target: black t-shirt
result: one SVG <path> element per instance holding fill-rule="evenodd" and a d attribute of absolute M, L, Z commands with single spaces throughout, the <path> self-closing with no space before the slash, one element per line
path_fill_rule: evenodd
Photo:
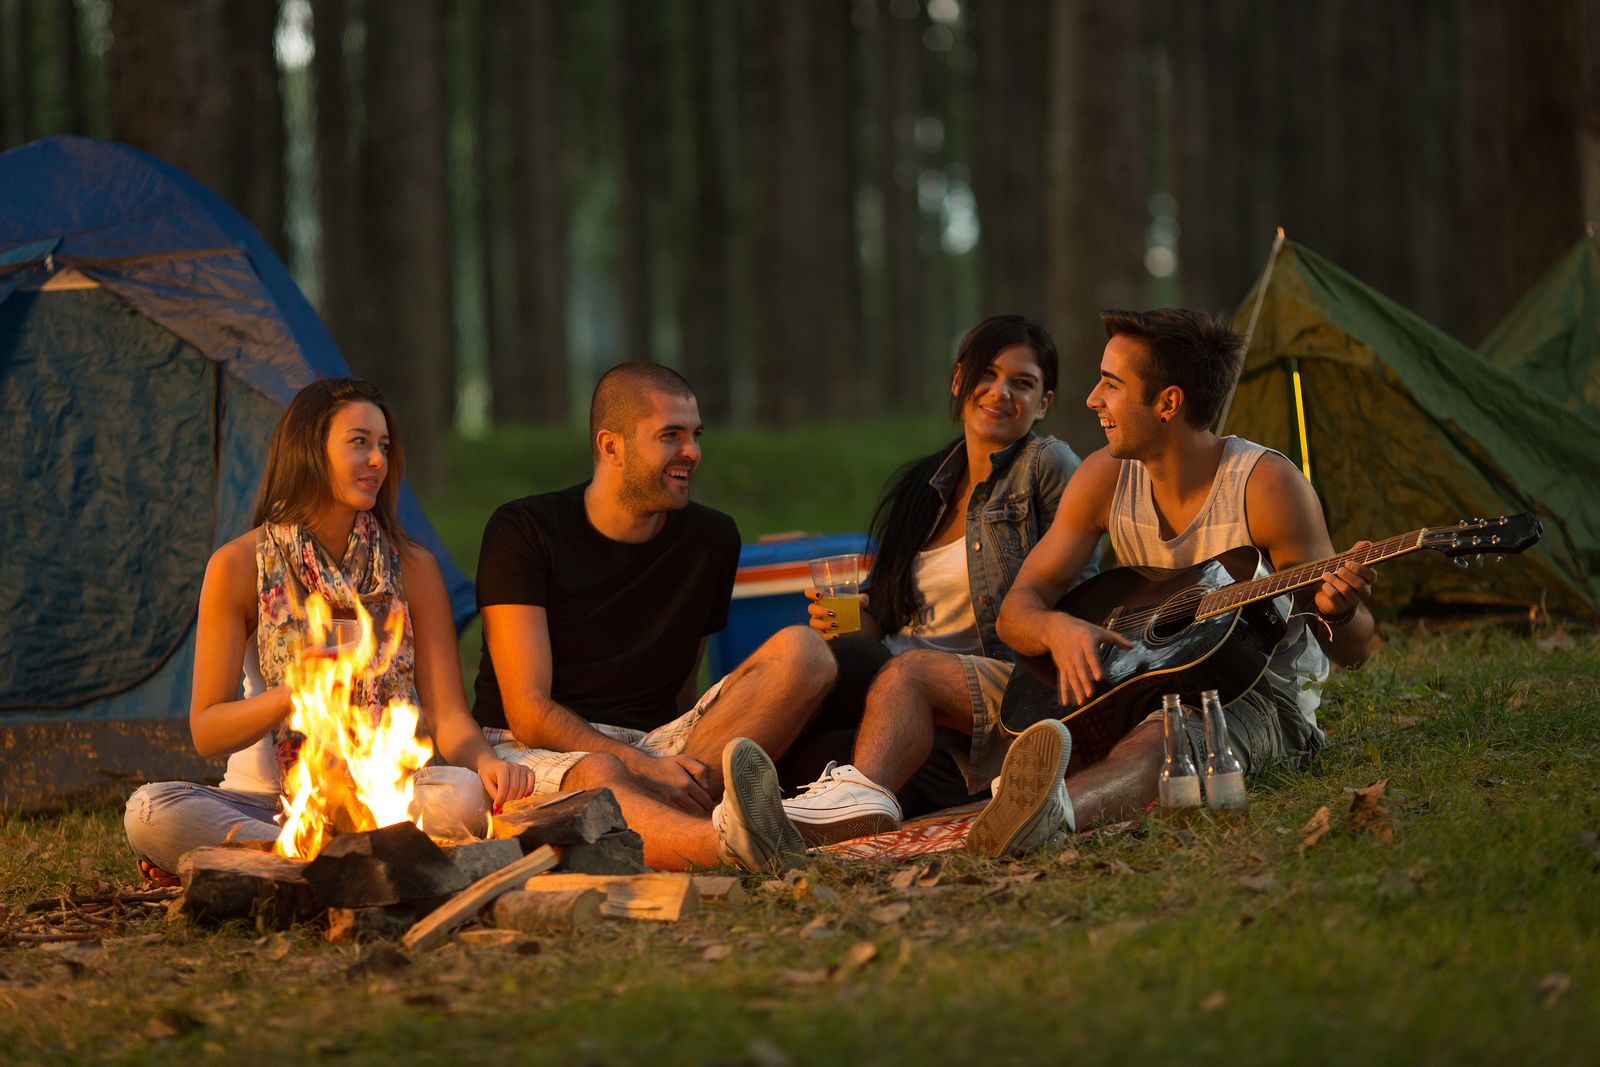
<path fill-rule="evenodd" d="M 486 527 L 477 571 L 476 605 L 527 604 L 546 608 L 553 662 L 552 699 L 588 720 L 649 731 L 678 716 L 676 698 L 696 664 L 701 638 L 725 628 L 740 551 L 740 535 L 731 517 L 696 503 L 668 513 L 662 530 L 649 541 L 635 544 L 611 540 L 593 527 L 584 507 L 584 485 L 521 499 L 499 507 Z M 482 726 L 508 728 L 505 711 L 487 641 L 476 681 L 475 717 Z"/>

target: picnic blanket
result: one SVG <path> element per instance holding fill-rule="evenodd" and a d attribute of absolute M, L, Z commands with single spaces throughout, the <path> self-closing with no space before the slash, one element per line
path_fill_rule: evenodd
<path fill-rule="evenodd" d="M 821 851 L 825 854 L 841 858 L 905 858 L 965 848 L 966 836 L 971 823 L 989 802 L 989 797 L 980 801 L 939 811 L 907 823 L 898 831 L 837 842 L 823 847 Z"/>

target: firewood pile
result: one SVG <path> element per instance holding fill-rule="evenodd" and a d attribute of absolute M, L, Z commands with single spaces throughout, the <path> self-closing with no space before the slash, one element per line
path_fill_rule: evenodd
<path fill-rule="evenodd" d="M 147 890 L 136 890 L 96 881 L 89 894 L 80 894 L 75 884 L 70 893 L 34 901 L 11 912 L 0 926 L 0 946 L 99 940 L 104 937 L 120 935 L 127 923 L 138 921 L 156 910 L 164 910 L 181 891 L 178 887 Z"/>

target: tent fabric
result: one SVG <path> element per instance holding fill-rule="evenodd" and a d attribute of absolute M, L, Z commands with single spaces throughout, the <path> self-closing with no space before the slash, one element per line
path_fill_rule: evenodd
<path fill-rule="evenodd" d="M 1595 615 L 1600 606 L 1591 577 L 1600 547 L 1600 429 L 1518 381 L 1439 330 L 1304 247 L 1287 242 L 1276 259 L 1226 429 L 1301 460 L 1289 361 L 1300 368 L 1312 475 L 1337 547 L 1472 518 L 1532 511 L 1546 528 L 1540 546 L 1492 566 L 1460 569 L 1433 552 L 1416 553 L 1382 565 L 1373 605 L 1398 608 L 1417 601 L 1545 606 L 1574 614 Z M 1254 289 L 1239 306 L 1234 325 L 1242 330 L 1256 301 Z"/>
<path fill-rule="evenodd" d="M 62 135 L 0 153 L 0 313 L 11 332 L 0 343 L 0 396 L 7 405 L 42 404 L 37 425 L 7 427 L 0 468 L 0 499 L 28 516 L 22 534 L 42 537 L 26 550 L 37 553 L 51 527 L 77 536 L 52 546 L 98 562 L 113 557 L 144 561 L 154 574 L 173 570 L 146 554 L 150 546 L 113 539 L 126 533 L 126 508 L 170 506 L 174 551 L 198 555 L 198 566 L 167 583 L 164 594 L 184 621 L 192 617 L 198 584 L 210 549 L 245 532 L 271 429 L 294 392 L 317 377 L 349 375 L 348 367 L 308 302 L 261 236 L 218 196 L 174 167 L 128 146 Z M 76 672 L 66 670 L 73 654 L 61 652 L 58 669 L 22 682 L 15 665 L 0 658 L 0 709 L 20 703 L 66 704 L 86 691 L 100 693 L 114 674 L 134 689 L 74 706 L 73 718 L 140 718 L 186 714 L 193 649 L 192 626 L 173 635 L 169 618 L 110 653 L 79 647 Z M 474 614 L 472 581 L 452 562 L 407 484 L 402 482 L 398 516 L 409 533 L 440 562 L 459 630 Z M 40 603 L 57 641 L 69 645 L 72 629 L 58 624 L 69 594 L 40 596 L 44 572 L 15 580 L 9 569 L 0 578 L 0 615 L 27 601 Z M 159 352 L 184 353 L 186 373 L 209 368 L 203 394 L 160 388 L 157 378 L 129 381 L 142 370 L 155 375 Z M 149 469 L 166 448 L 185 452 L 167 478 L 205 496 L 205 537 L 191 536 L 193 512 L 177 486 L 151 486 Z M 72 267 L 101 284 L 100 290 L 36 291 L 50 273 Z M 133 616 L 151 614 L 145 575 L 119 585 L 107 571 L 100 589 L 123 588 Z M 142 340 L 128 355 L 107 339 L 112 301 Z M 67 457 L 49 452 L 62 439 L 48 434 L 67 425 L 89 444 Z M 79 627 L 95 633 L 110 605 L 91 597 Z M 194 467 L 192 425 L 206 431 L 203 470 Z M 55 383 L 41 400 L 35 378 L 13 375 L 12 366 Z M 76 308 L 101 325 L 74 324 L 62 308 Z M 68 520 L 73 514 L 104 516 L 88 527 L 74 527 Z M 114 440 L 126 452 L 111 463 L 100 456 Z M 43 479 L 33 496 L 18 489 L 32 473 Z M 151 445 L 170 419 L 174 436 Z M 109 417 L 118 407 L 135 407 L 123 420 Z M 137 466 L 141 482 L 117 482 Z M 59 463 L 47 473 L 29 467 L 47 461 Z M 118 372 L 124 374 L 121 394 L 111 392 Z M 0 644 L 11 649 L 13 635 L 0 633 Z M 159 646 L 170 659 L 150 663 Z"/>
<path fill-rule="evenodd" d="M 1536 391 L 1600 427 L 1600 242 L 1590 235 L 1577 242 L 1510 313 L 1478 349 L 1480 355 Z"/>

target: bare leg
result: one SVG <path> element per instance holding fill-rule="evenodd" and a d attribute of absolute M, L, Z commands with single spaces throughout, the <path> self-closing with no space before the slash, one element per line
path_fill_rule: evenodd
<path fill-rule="evenodd" d="M 1068 777 L 1066 783 L 1079 830 L 1101 822 L 1124 820 L 1136 817 L 1158 796 L 1158 780 L 1164 753 L 1162 725 L 1154 722 L 1146 722 L 1137 727 L 1117 744 L 1105 760 Z"/>
<path fill-rule="evenodd" d="M 714 800 L 722 796 L 720 753 L 729 740 L 743 736 L 759 744 L 773 759 L 780 757 L 800 734 L 830 690 L 836 671 L 834 659 L 821 636 L 807 626 L 791 626 L 776 633 L 731 674 L 719 695 L 692 732 L 685 753 L 706 765 L 710 779 L 708 791 Z"/>
<path fill-rule="evenodd" d="M 932 752 L 935 726 L 944 726 L 971 735 L 974 726 L 967 672 L 955 654 L 913 649 L 896 657 L 879 672 L 868 693 L 865 712 L 855 745 L 854 766 L 874 782 L 892 791 L 900 790 Z"/>
<path fill-rule="evenodd" d="M 613 791 L 629 826 L 643 837 L 645 864 L 658 870 L 685 870 L 692 865 L 716 866 L 725 862 L 718 852 L 716 834 L 709 816 L 692 816 L 665 803 L 638 783 L 619 760 L 609 754 L 597 753 L 586 756 L 568 771 L 561 783 L 563 790 L 573 790 L 606 787 Z"/>

